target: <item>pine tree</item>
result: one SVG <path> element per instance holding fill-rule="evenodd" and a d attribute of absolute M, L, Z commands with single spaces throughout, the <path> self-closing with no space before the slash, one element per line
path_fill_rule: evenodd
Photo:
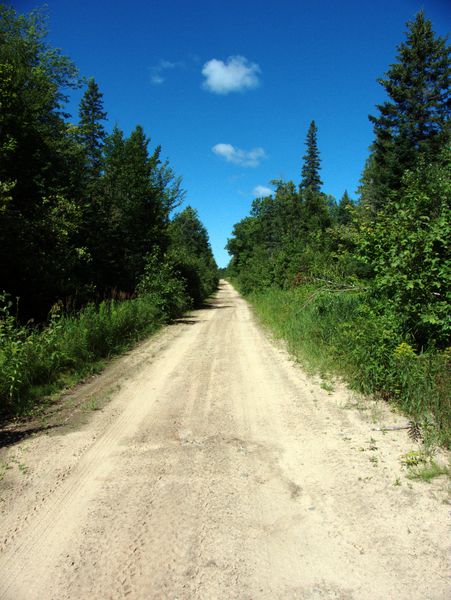
<path fill-rule="evenodd" d="M 342 225 L 346 225 L 350 223 L 352 219 L 351 212 L 349 211 L 353 208 L 353 203 L 349 196 L 346 189 L 339 203 L 337 210 L 337 220 L 338 224 Z"/>
<path fill-rule="evenodd" d="M 170 246 L 169 254 L 173 263 L 183 279 L 189 296 L 193 299 L 194 305 L 201 305 L 204 298 L 217 287 L 217 268 L 210 245 L 207 230 L 199 219 L 197 211 L 188 205 L 183 211 L 175 215 L 169 226 Z"/>
<path fill-rule="evenodd" d="M 390 66 L 385 78 L 378 80 L 389 96 L 389 100 L 376 106 L 380 115 L 369 117 L 374 126 L 375 140 L 372 146 L 372 154 L 363 177 L 362 198 L 377 210 L 387 201 L 391 192 L 400 189 L 403 172 L 414 167 L 417 159 L 421 155 L 425 155 L 429 160 L 434 158 L 449 141 L 449 121 L 451 105 L 449 90 L 449 83 L 451 71 L 449 56 L 450 49 L 444 38 L 436 37 L 433 31 L 431 22 L 420 12 L 413 21 L 407 23 L 408 28 L 406 41 L 398 46 L 398 62 Z"/>
<path fill-rule="evenodd" d="M 319 193 L 322 183 L 319 175 L 320 163 L 319 153 L 317 145 L 317 128 L 314 121 L 312 121 L 309 127 L 306 140 L 307 151 L 303 158 L 304 162 L 301 173 L 302 177 L 300 188 L 302 190 L 308 190 Z"/>
<path fill-rule="evenodd" d="M 123 152 L 115 196 L 115 208 L 119 217 L 117 229 L 121 236 L 121 248 L 123 252 L 124 259 L 123 263 L 125 276 L 122 282 L 124 289 L 133 290 L 136 283 L 143 270 L 145 262 L 145 257 L 155 246 L 163 250 L 166 243 L 166 217 L 163 207 L 163 199 L 164 189 L 155 181 L 160 162 L 159 157 L 161 149 L 157 147 L 151 155 L 148 150 L 149 140 L 145 134 L 142 127 L 138 125 L 123 143 Z"/>
<path fill-rule="evenodd" d="M 103 111 L 103 95 L 100 91 L 98 85 L 92 77 L 88 82 L 88 87 L 80 103 L 79 114 L 79 139 L 85 151 L 87 171 L 91 179 L 96 179 L 100 176 L 102 165 L 102 150 L 105 138 L 105 131 L 102 123 L 107 117 L 106 112 Z"/>

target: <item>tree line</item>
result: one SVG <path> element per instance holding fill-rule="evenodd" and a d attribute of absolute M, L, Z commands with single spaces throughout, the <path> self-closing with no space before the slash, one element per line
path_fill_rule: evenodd
<path fill-rule="evenodd" d="M 181 183 L 168 162 L 162 159 L 160 146 L 151 149 L 150 140 L 139 124 L 127 136 L 117 125 L 107 134 L 103 96 L 95 79 L 83 80 L 72 62 L 46 42 L 46 18 L 40 10 L 22 16 L 4 4 L 0 9 L 0 218 L 0 287 L 13 299 L 18 298 L 18 313 L 22 321 L 31 318 L 44 321 L 51 306 L 58 301 L 72 309 L 113 296 L 129 297 L 135 293 L 150 259 L 154 267 L 168 260 L 194 302 L 198 302 L 216 286 L 216 268 L 206 231 L 194 210 L 189 207 L 172 219 L 173 212 L 181 203 L 184 196 Z M 67 92 L 82 85 L 86 87 L 79 106 L 78 122 L 73 123 L 66 112 Z"/>
<path fill-rule="evenodd" d="M 250 216 L 237 223 L 227 247 L 231 256 L 230 272 L 238 278 L 245 292 L 273 285 L 287 287 L 306 281 L 321 280 L 339 282 L 360 283 L 395 310 L 406 332 L 419 348 L 427 344 L 446 345 L 450 331 L 447 310 L 449 211 L 450 73 L 449 48 L 443 38 L 434 35 L 430 21 L 420 12 L 408 26 L 407 39 L 398 47 L 398 60 L 380 81 L 390 99 L 377 107 L 378 115 L 369 117 L 374 125 L 375 138 L 362 177 L 359 200 L 352 201 L 346 190 L 338 203 L 330 196 L 321 191 L 320 162 L 316 123 L 312 121 L 308 130 L 299 186 L 292 181 L 273 180 L 276 189 L 274 195 L 254 200 Z"/>
<path fill-rule="evenodd" d="M 162 156 L 161 146 L 151 148 L 150 139 L 139 124 L 127 136 L 117 125 L 108 133 L 102 94 L 95 79 L 82 80 L 74 63 L 48 44 L 45 15 L 39 10 L 23 16 L 4 4 L 0 7 L 0 418 L 35 410 L 36 405 L 52 401 L 55 393 L 100 368 L 102 360 L 129 347 L 190 307 L 199 306 L 217 287 L 218 275 L 207 232 L 192 206 L 179 210 L 184 197 L 180 179 Z M 66 110 L 69 92 L 82 85 L 86 87 L 79 105 L 78 121 L 74 123 Z"/>
<path fill-rule="evenodd" d="M 375 114 L 369 117 L 374 126 L 374 139 L 363 171 L 358 199 L 352 200 L 346 191 L 338 202 L 322 190 L 317 126 L 313 120 L 308 129 L 299 185 L 292 181 L 273 181 L 275 192 L 267 197 L 256 199 L 248 216 L 236 224 L 227 246 L 231 259 L 228 272 L 244 292 L 259 301 L 270 296 L 265 290 L 288 290 L 285 296 L 273 291 L 273 309 L 284 319 L 281 303 L 289 313 L 287 297 L 299 305 L 291 312 L 292 326 L 301 319 L 301 305 L 310 315 L 311 322 L 299 334 L 326 346 L 339 362 L 348 363 L 354 352 L 354 363 L 348 371 L 359 379 L 361 388 L 388 396 L 407 394 L 407 383 L 401 381 L 400 355 L 423 368 L 421 377 L 433 379 L 442 399 L 441 414 L 450 417 L 444 398 L 449 390 L 443 364 L 450 358 L 446 353 L 450 332 L 449 309 L 450 169 L 450 48 L 445 39 L 435 34 L 430 22 L 421 11 L 407 25 L 406 37 L 398 47 L 397 60 L 379 81 L 385 90 L 387 99 L 376 107 Z M 424 366 L 431 356 L 440 357 L 440 368 L 433 373 Z M 413 370 L 409 375 L 422 394 L 431 392 L 420 386 Z M 297 294 L 287 294 L 296 288 Z"/>

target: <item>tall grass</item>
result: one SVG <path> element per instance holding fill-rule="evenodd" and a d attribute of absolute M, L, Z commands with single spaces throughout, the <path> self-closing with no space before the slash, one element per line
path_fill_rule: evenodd
<path fill-rule="evenodd" d="M 102 302 L 99 306 L 89 305 L 74 316 L 59 314 L 59 310 L 54 310 L 47 326 L 41 329 L 20 326 L 5 308 L 0 316 L 0 413 L 2 417 L 26 413 L 39 401 L 36 389 L 47 389 L 50 383 L 57 387 L 67 374 L 71 374 L 75 380 L 90 372 L 98 361 L 123 351 L 137 341 L 154 332 L 169 317 L 160 304 L 156 304 L 154 295 L 148 294 L 124 301 L 111 300 Z M 188 306 L 179 306 L 180 312 Z"/>
<path fill-rule="evenodd" d="M 344 377 L 353 388 L 366 394 L 373 394 L 395 403 L 407 414 L 415 419 L 433 422 L 439 431 L 442 442 L 449 446 L 451 429 L 450 383 L 448 373 L 450 358 L 449 352 L 425 351 L 419 353 L 414 350 L 402 330 L 397 317 L 392 314 L 387 306 L 381 307 L 364 292 L 338 292 L 322 291 L 310 286 L 301 286 L 292 290 L 268 289 L 253 293 L 248 297 L 261 321 L 271 329 L 276 336 L 285 340 L 290 351 L 303 363 L 315 371 L 326 372 Z"/>

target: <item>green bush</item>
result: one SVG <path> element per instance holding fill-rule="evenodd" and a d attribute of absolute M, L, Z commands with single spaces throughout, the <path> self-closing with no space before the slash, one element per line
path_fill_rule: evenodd
<path fill-rule="evenodd" d="M 147 256 L 144 273 L 137 288 L 137 296 L 126 301 L 106 300 L 97 305 L 90 303 L 75 315 L 63 314 L 61 304 L 53 306 L 47 325 L 40 328 L 20 325 L 12 314 L 13 302 L 4 294 L 0 296 L 0 417 L 23 413 L 33 407 L 40 395 L 33 393 L 37 385 L 45 388 L 57 383 L 68 373 L 81 377 L 92 369 L 99 360 L 118 353 L 153 332 L 161 325 L 180 315 L 194 304 L 200 304 L 217 286 L 216 265 L 189 256 L 179 265 L 157 251 Z"/>
<path fill-rule="evenodd" d="M 381 305 L 366 291 L 338 292 L 324 291 L 313 286 L 301 286 L 291 290 L 269 289 L 251 294 L 249 298 L 259 318 L 279 337 L 287 341 L 289 350 L 302 362 L 315 370 L 343 376 L 354 389 L 366 394 L 373 394 L 395 403 L 415 419 L 428 419 L 435 422 L 445 444 L 449 442 L 451 417 L 450 390 L 448 373 L 450 357 L 449 351 L 442 352 L 431 350 L 418 353 L 413 348 L 412 340 L 406 338 L 395 311 Z"/>
<path fill-rule="evenodd" d="M 58 307 L 54 309 L 46 327 L 42 329 L 33 328 L 19 325 L 10 313 L 11 303 L 3 297 L 3 306 L 0 316 L 0 415 L 4 416 L 23 413 L 30 409 L 35 401 L 33 390 L 35 386 L 57 383 L 59 378 L 66 373 L 70 373 L 82 375 L 91 369 L 99 360 L 116 354 L 157 329 L 167 319 L 167 315 L 155 301 L 155 295 L 149 294 L 125 301 L 104 301 L 98 306 L 90 304 L 74 316 L 60 314 Z"/>
<path fill-rule="evenodd" d="M 155 252 L 147 256 L 144 273 L 137 288 L 138 293 L 142 294 L 153 300 L 154 305 L 169 319 L 173 318 L 189 308 L 192 304 L 193 300 L 187 288 L 186 281 L 173 261 L 163 256 L 159 252 Z"/>
<path fill-rule="evenodd" d="M 442 348 L 448 344 L 451 331 L 449 316 L 450 295 L 449 288 L 450 275 L 449 242 L 451 235 L 451 185 L 449 177 L 451 153 L 443 153 L 443 162 L 436 164 L 421 164 L 417 169 L 405 174 L 403 180 L 404 188 L 394 202 L 390 203 L 371 220 L 362 220 L 359 226 L 359 233 L 357 237 L 357 250 L 361 259 L 371 266 L 374 273 L 374 279 L 371 284 L 375 294 L 396 314 L 405 331 L 410 331 L 417 347 L 435 345 Z"/>

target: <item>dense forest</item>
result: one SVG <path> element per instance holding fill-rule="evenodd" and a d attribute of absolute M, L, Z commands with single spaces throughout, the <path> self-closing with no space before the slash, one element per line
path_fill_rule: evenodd
<path fill-rule="evenodd" d="M 415 426 L 438 431 L 442 441 L 449 441 L 450 407 L 449 396 L 449 304 L 450 174 L 450 49 L 445 39 L 435 35 L 430 22 L 421 11 L 407 26 L 406 38 L 398 47 L 397 60 L 379 81 L 385 90 L 387 100 L 377 106 L 370 119 L 374 127 L 374 138 L 362 176 L 358 199 L 352 200 L 346 190 L 339 202 L 322 191 L 319 133 L 314 120 L 308 129 L 299 182 L 274 180 L 274 195 L 254 200 L 250 215 L 236 224 L 227 248 L 232 257 L 227 274 L 251 301 L 260 317 L 281 337 L 287 340 L 291 350 L 315 369 L 344 376 L 358 390 L 395 401 L 412 416 Z"/>
<path fill-rule="evenodd" d="M 151 148 L 149 138 L 138 124 L 128 136 L 116 125 L 108 134 L 102 94 L 95 80 L 81 78 L 74 63 L 46 42 L 46 20 L 41 10 L 22 16 L 12 8 L 0 5 L 0 309 L 0 415 L 23 412 L 48 393 L 50 383 L 57 387 L 94 369 L 98 360 L 122 349 L 189 307 L 199 305 L 217 287 L 217 271 L 206 230 L 191 206 L 174 214 L 185 198 L 180 179 L 162 156 L 161 146 Z M 66 111 L 69 91 L 84 86 L 76 123 Z"/>

